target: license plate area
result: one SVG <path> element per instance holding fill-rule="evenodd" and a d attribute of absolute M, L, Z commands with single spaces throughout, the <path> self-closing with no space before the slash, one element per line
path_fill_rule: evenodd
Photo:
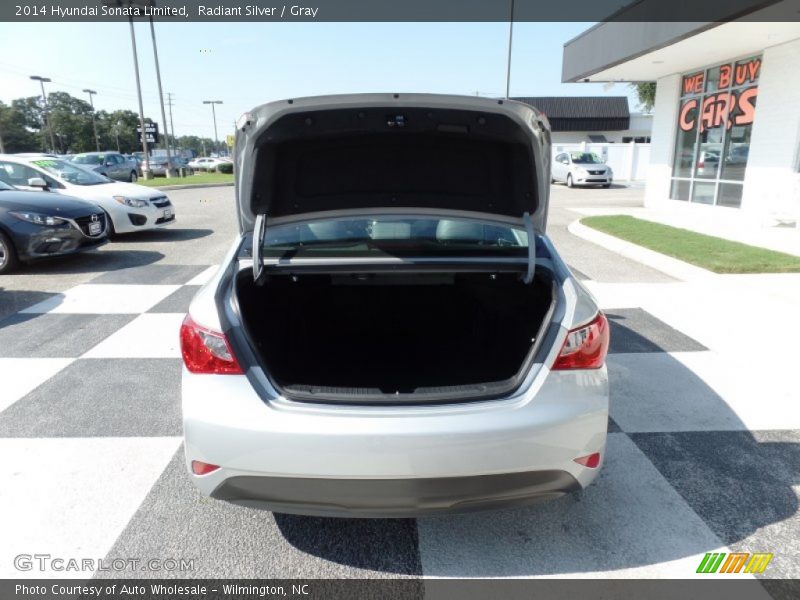
<path fill-rule="evenodd" d="M 89 234 L 90 235 L 98 235 L 100 234 L 102 230 L 102 226 L 100 222 L 90 222 L 88 226 Z"/>

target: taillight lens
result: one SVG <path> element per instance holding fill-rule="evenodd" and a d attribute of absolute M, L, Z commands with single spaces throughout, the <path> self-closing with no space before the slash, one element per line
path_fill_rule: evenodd
<path fill-rule="evenodd" d="M 207 463 L 200 461 L 195 460 L 191 461 L 192 472 L 196 475 L 205 475 L 218 470 L 220 466 L 213 464 Z"/>
<path fill-rule="evenodd" d="M 589 323 L 569 332 L 560 353 L 551 370 L 586 369 L 593 369 L 602 367 L 609 347 L 609 324 L 603 313 L 599 312 L 596 318 Z"/>
<path fill-rule="evenodd" d="M 224 335 L 199 326 L 187 315 L 182 324 L 180 331 L 181 350 L 184 363 L 189 371 L 193 373 L 218 374 L 243 374 L 242 370 L 232 353 L 229 345 Z"/>

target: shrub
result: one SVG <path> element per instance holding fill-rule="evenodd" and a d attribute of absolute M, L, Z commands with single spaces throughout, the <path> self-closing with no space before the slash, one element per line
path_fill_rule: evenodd
<path fill-rule="evenodd" d="M 220 173 L 230 174 L 233 173 L 233 163 L 222 163 L 217 166 L 216 170 Z"/>

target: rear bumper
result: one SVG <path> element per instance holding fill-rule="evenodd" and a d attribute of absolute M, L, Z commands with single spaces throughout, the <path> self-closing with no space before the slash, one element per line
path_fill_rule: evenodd
<path fill-rule="evenodd" d="M 549 498 L 589 485 L 599 470 L 578 465 L 573 459 L 596 452 L 604 453 L 608 415 L 608 389 L 606 368 L 594 370 L 541 373 L 543 382 L 509 399 L 438 406 L 364 407 L 300 405 L 277 398 L 275 402 L 264 402 L 244 375 L 193 375 L 184 369 L 182 394 L 187 469 L 193 459 L 221 466 L 216 472 L 190 477 L 203 494 L 238 503 L 303 514 L 363 516 L 393 516 L 465 511 L 516 505 Z"/>
<path fill-rule="evenodd" d="M 210 494 L 214 498 L 246 506 L 268 509 L 275 512 L 321 516 L 350 517 L 410 517 L 443 513 L 458 513 L 525 505 L 533 502 L 555 498 L 582 488 L 572 475 L 563 471 L 539 471 L 533 472 L 461 477 L 401 479 L 326 479 L 237 476 L 226 479 Z"/>

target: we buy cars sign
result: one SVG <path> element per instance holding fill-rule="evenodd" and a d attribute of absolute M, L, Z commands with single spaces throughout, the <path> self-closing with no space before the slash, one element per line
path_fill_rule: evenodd
<path fill-rule="evenodd" d="M 145 123 L 145 141 L 150 144 L 156 144 L 159 140 L 158 123 Z M 137 127 L 137 131 L 140 144 L 142 141 L 142 131 L 141 127 Z"/>

